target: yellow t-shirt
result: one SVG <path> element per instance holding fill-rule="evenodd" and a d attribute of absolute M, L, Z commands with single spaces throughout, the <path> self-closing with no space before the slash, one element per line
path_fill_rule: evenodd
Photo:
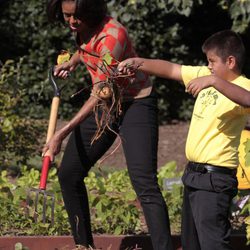
<path fill-rule="evenodd" d="M 233 102 L 218 91 L 212 87 L 210 87 L 201 91 L 196 99 L 186 144 L 186 156 L 189 161 L 212 164 L 213 165 L 232 168 L 237 168 L 238 164 L 238 147 L 239 145 L 241 132 L 245 126 L 247 115 L 250 111 Z M 182 78 L 185 85 L 187 85 L 192 79 L 210 74 L 209 69 L 205 66 L 182 66 Z M 231 82 L 249 90 L 250 90 L 250 80 L 242 76 L 240 76 Z"/>
<path fill-rule="evenodd" d="M 249 143 L 250 137 L 250 131 L 248 130 L 243 130 L 241 134 L 241 136 L 239 148 L 239 165 L 237 170 L 238 188 L 239 189 L 245 190 L 246 189 L 250 189 L 250 163 L 246 161 L 246 154 L 248 154 L 250 153 L 247 149 L 246 151 L 246 143 Z"/>

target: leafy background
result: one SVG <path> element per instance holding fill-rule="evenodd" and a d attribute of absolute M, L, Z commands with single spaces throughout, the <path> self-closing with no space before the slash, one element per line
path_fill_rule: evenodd
<path fill-rule="evenodd" d="M 38 154 L 43 141 L 40 136 L 45 129 L 53 92 L 47 77 L 48 70 L 56 61 L 58 53 L 63 49 L 69 49 L 72 53 L 75 49 L 74 40 L 68 28 L 61 25 L 49 24 L 46 15 L 46 1 L 29 0 L 25 1 L 17 0 L 0 1 L 0 59 L 1 67 L 0 90 L 0 122 L 1 126 L 0 135 L 0 158 L 4 165 L 10 165 L 8 160 L 13 159 L 13 155 L 18 158 L 18 163 L 26 163 L 28 158 Z M 224 29 L 232 29 L 240 33 L 247 48 L 247 59 L 243 73 L 250 77 L 249 57 L 250 49 L 249 23 L 250 19 L 250 0 L 219 1 L 185 0 L 172 1 L 154 0 L 147 1 L 143 0 L 108 0 L 110 14 L 120 20 L 127 28 L 140 56 L 146 57 L 167 59 L 175 62 L 189 64 L 206 64 L 206 60 L 201 51 L 201 45 L 208 36 L 217 31 Z M 156 89 L 159 94 L 159 120 L 162 125 L 175 120 L 186 120 L 190 118 L 194 100 L 190 95 L 186 94 L 181 85 L 165 79 L 153 78 Z M 79 68 L 67 81 L 58 84 L 63 87 L 59 115 L 59 119 L 65 120 L 70 118 L 88 96 L 88 89 L 72 99 L 71 95 L 84 87 L 91 85 L 90 78 L 83 66 Z"/>
<path fill-rule="evenodd" d="M 217 31 L 231 28 L 241 33 L 247 49 L 249 45 L 249 25 L 250 1 L 236 1 L 215 0 L 204 1 L 200 0 L 180 0 L 176 1 L 152 0 L 148 1 L 144 0 L 108 0 L 110 14 L 120 20 L 127 28 L 140 56 L 167 59 L 180 63 L 193 64 L 205 64 L 206 60 L 201 51 L 201 45 L 205 38 Z M 67 49 L 73 52 L 75 48 L 74 40 L 68 29 L 62 26 L 48 24 L 45 11 L 46 1 L 29 0 L 25 1 L 17 0 L 0 1 L 0 10 L 1 14 L 0 21 L 0 60 L 4 64 L 6 60 L 12 59 L 17 63 L 22 60 L 19 70 L 18 87 L 26 92 L 22 97 L 22 105 L 17 106 L 20 115 L 35 118 L 44 118 L 48 116 L 51 90 L 47 80 L 47 69 L 55 63 L 56 57 L 61 49 Z M 160 95 L 159 107 L 160 111 L 160 122 L 165 123 L 173 119 L 189 119 L 193 101 L 183 90 L 182 87 L 162 79 L 154 79 L 157 90 Z M 89 76 L 82 67 L 67 83 L 63 93 L 63 100 L 60 110 L 60 118 L 69 118 L 73 112 L 82 102 L 88 94 L 84 93 L 74 100 L 70 99 L 70 94 L 75 92 L 79 89 L 90 84 Z M 244 73 L 249 75 L 249 61 L 247 61 Z"/>

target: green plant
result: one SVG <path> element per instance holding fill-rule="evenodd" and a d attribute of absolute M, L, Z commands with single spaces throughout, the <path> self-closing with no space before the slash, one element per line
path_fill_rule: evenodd
<path fill-rule="evenodd" d="M 250 216 L 250 209 L 249 192 L 250 191 L 246 190 L 241 189 L 243 190 L 238 190 L 238 194 L 234 197 L 231 208 L 231 218 L 232 230 L 236 232 L 246 233 L 247 244 L 250 244 L 250 226 L 249 222 Z"/>
<path fill-rule="evenodd" d="M 182 201 L 183 193 L 183 185 L 179 184 L 173 184 L 171 188 L 171 189 L 164 190 L 162 191 L 167 205 L 168 207 L 169 216 L 171 223 L 170 222 L 171 228 L 171 232 L 176 234 L 180 234 L 181 218 Z M 176 162 L 172 161 L 160 168 L 158 175 L 159 183 L 162 188 L 164 185 L 163 181 L 167 179 L 169 179 L 173 178 L 177 179 L 181 178 L 182 172 L 177 172 L 176 169 Z"/>
<path fill-rule="evenodd" d="M 244 215 L 244 214 L 246 215 L 247 213 L 247 215 L 244 220 L 244 222 L 246 225 L 246 233 L 247 243 L 249 246 L 250 242 L 250 202 L 248 199 L 248 203 L 243 207 L 245 208 L 243 208 L 241 213 Z"/>
<path fill-rule="evenodd" d="M 65 211 L 62 206 L 60 190 L 59 184 L 56 182 L 56 169 L 51 169 L 49 176 L 51 180 L 50 189 L 53 189 L 53 193 L 54 193 L 58 203 L 55 209 L 55 215 L 56 222 L 54 227 L 50 227 L 50 222 L 48 219 L 48 223 L 34 223 L 33 214 L 31 211 L 29 215 L 26 214 L 26 200 L 28 192 L 31 187 L 38 187 L 40 174 L 38 170 L 32 169 L 28 170 L 27 167 L 22 167 L 22 175 L 14 180 L 9 177 L 6 170 L 1 172 L 0 183 L 0 188 L 1 192 L 0 201 L 1 207 L 3 208 L 0 215 L 1 224 L 0 228 L 3 235 L 13 234 L 18 235 L 54 235 L 69 234 L 69 227 L 67 221 L 67 215 Z M 50 214 L 50 208 L 47 209 L 47 214 Z M 42 201 L 41 199 L 39 206 L 41 209 Z"/>
<path fill-rule="evenodd" d="M 48 219 L 44 225 L 41 221 L 42 200 L 39 200 L 38 209 L 38 223 L 34 223 L 33 213 L 35 204 L 31 203 L 28 217 L 26 211 L 26 200 L 28 192 L 31 187 L 38 187 L 40 172 L 35 169 L 29 169 L 26 167 L 22 167 L 20 174 L 16 179 L 12 179 L 5 170 L 1 171 L 0 180 L 0 204 L 1 208 L 0 219 L 0 235 L 69 235 L 70 231 L 67 214 L 63 202 L 55 168 L 52 168 L 49 173 L 47 188 L 47 192 L 53 192 L 56 198 L 55 213 L 55 222 L 53 226 L 50 222 L 51 209 L 48 205 L 46 212 Z M 93 233 L 114 234 L 138 234 L 147 232 L 142 211 L 130 182 L 127 170 L 119 170 L 102 176 L 100 172 L 90 172 L 88 177 L 85 180 L 88 189 L 91 211 Z M 172 234 L 179 234 L 180 232 L 183 186 L 179 184 L 173 184 L 171 189 L 161 190 L 168 206 Z M 159 169 L 158 176 L 160 186 L 162 187 L 165 179 L 180 178 L 182 172 L 176 172 L 176 162 L 170 162 Z M 248 203 L 242 211 L 243 215 L 249 213 L 250 207 Z M 247 226 L 247 236 L 249 242 L 249 215 L 245 220 Z"/>
<path fill-rule="evenodd" d="M 245 222 L 247 226 L 246 233 L 247 233 L 246 238 L 247 236 L 247 244 L 250 244 L 250 216 L 248 216 L 245 220 Z M 248 203 L 248 211 L 250 214 L 250 206 Z"/>
<path fill-rule="evenodd" d="M 22 76 L 20 68 L 22 67 L 23 60 L 22 58 L 16 63 L 11 60 L 6 61 L 0 70 L 0 159 L 1 167 L 9 166 L 21 163 L 22 164 L 26 164 L 28 159 L 36 154 L 39 150 L 41 135 L 44 131 L 44 122 L 41 120 L 27 119 L 20 110 L 20 106 L 23 104 L 23 100 L 27 94 L 27 91 L 23 88 L 20 80 Z"/>
<path fill-rule="evenodd" d="M 139 220 L 141 211 L 138 211 L 135 204 L 136 196 L 133 190 L 126 170 L 121 170 L 108 174 L 106 178 L 102 177 L 97 178 L 96 174 L 92 172 L 85 181 L 87 185 L 90 195 L 90 203 L 93 208 L 92 218 L 94 222 L 94 229 L 97 231 L 116 234 L 135 233 L 140 231 L 140 220 Z"/>
<path fill-rule="evenodd" d="M 0 205 L 2 209 L 0 215 L 1 224 L 0 227 L 0 235 L 65 235 L 70 234 L 69 225 L 66 212 L 64 208 L 55 168 L 51 169 L 49 173 L 47 188 L 48 192 L 53 192 L 56 198 L 55 215 L 55 225 L 50 225 L 50 216 L 51 210 L 49 206 L 46 211 L 48 219 L 44 225 L 41 221 L 41 214 L 38 215 L 38 223 L 34 223 L 33 215 L 34 203 L 30 204 L 28 218 L 26 211 L 27 211 L 26 200 L 28 192 L 31 187 L 38 187 L 40 174 L 38 170 L 22 167 L 20 175 L 16 179 L 12 179 L 5 170 L 1 171 L 0 180 Z M 90 202 L 92 221 L 92 225 L 94 233 L 125 234 L 141 233 L 145 232 L 142 212 L 130 182 L 127 170 L 121 170 L 108 173 L 105 177 L 91 171 L 85 181 L 88 188 Z M 172 191 L 164 191 L 164 196 L 167 200 L 169 207 L 170 218 L 173 225 L 179 223 L 181 200 L 180 187 L 176 186 Z M 159 180 L 161 184 L 165 175 L 174 176 L 179 175 L 174 173 L 175 163 L 170 163 L 159 170 Z M 39 214 L 42 209 L 42 200 L 39 200 L 38 209 Z M 179 228 L 174 230 L 177 232 Z"/>
<path fill-rule="evenodd" d="M 34 169 L 29 170 L 25 166 L 22 170 L 22 175 L 15 180 L 10 181 L 6 171 L 1 171 L 0 184 L 1 193 L 0 198 L 0 204 L 3 209 L 2 210 L 0 216 L 1 223 L 0 228 L 1 235 L 15 234 L 16 235 L 62 235 L 70 233 L 66 212 L 64 208 L 59 186 L 56 175 L 56 169 L 51 169 L 49 175 L 48 191 L 53 191 L 56 197 L 55 216 L 55 224 L 52 226 L 49 219 L 45 224 L 39 222 L 40 218 L 38 219 L 38 223 L 34 223 L 32 208 L 30 206 L 30 213 L 27 219 L 26 214 L 26 203 L 27 191 L 32 187 L 37 187 L 39 183 L 39 171 Z M 137 218 L 140 215 L 133 204 L 127 204 L 128 199 L 132 198 L 128 195 L 125 202 L 121 192 L 120 194 L 116 189 L 116 192 L 112 192 L 113 187 L 110 187 L 114 184 L 107 184 L 111 181 L 108 178 L 107 182 L 104 178 L 95 178 L 93 173 L 89 175 L 91 176 L 85 180 L 94 184 L 96 188 L 90 187 L 90 197 L 91 205 L 94 207 L 92 211 L 92 217 L 95 232 L 122 234 L 130 233 L 134 232 L 136 227 L 139 227 Z M 42 203 L 42 199 L 38 206 L 38 211 L 41 211 Z M 48 206 L 46 213 L 50 215 L 50 209 Z M 125 176 L 122 173 L 121 179 Z"/>
<path fill-rule="evenodd" d="M 13 250 L 28 250 L 30 249 L 24 246 L 23 245 L 22 243 L 18 242 L 15 244 L 15 249 Z"/>
<path fill-rule="evenodd" d="M 233 21 L 233 23 L 232 28 L 237 32 L 242 33 L 246 31 L 249 26 L 250 18 L 250 2 L 245 0 L 237 0 L 233 1 L 221 0 L 219 2 L 219 4 L 223 9 L 228 10 L 229 13 Z"/>

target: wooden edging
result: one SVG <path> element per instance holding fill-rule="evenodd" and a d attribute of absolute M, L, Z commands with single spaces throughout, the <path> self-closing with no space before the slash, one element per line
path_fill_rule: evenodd
<path fill-rule="evenodd" d="M 15 245 L 20 242 L 25 249 L 32 250 L 71 250 L 74 248 L 74 244 L 73 240 L 71 236 L 53 236 L 55 237 L 47 236 L 5 236 L 0 238 L 0 250 L 15 250 Z M 94 240 L 97 248 L 101 248 L 103 250 L 152 250 L 152 246 L 151 242 L 150 237 L 146 235 L 130 236 L 124 236 L 102 235 L 95 235 Z M 234 250 L 249 250 L 249 246 L 246 246 L 246 239 L 245 235 L 232 235 L 232 245 Z M 180 237 L 179 235 L 173 235 L 172 238 L 175 250 L 182 250 L 181 246 Z"/>
<path fill-rule="evenodd" d="M 30 250 L 70 250 L 74 248 L 74 244 L 73 240 L 71 236 L 53 236 L 55 237 L 47 236 L 25 236 L 9 237 L 5 236 L 0 238 L 0 250 L 15 250 L 15 245 L 20 242 L 22 245 Z M 138 236 L 124 236 L 102 235 L 94 235 L 94 241 L 97 248 L 101 248 L 103 250 L 135 250 L 133 249 L 142 250 L 140 249 L 147 250 L 152 250 L 152 246 L 151 242 L 150 237 L 146 235 Z M 173 236 L 173 242 L 176 247 L 175 249 L 181 250 L 180 245 L 180 241 L 179 236 Z"/>

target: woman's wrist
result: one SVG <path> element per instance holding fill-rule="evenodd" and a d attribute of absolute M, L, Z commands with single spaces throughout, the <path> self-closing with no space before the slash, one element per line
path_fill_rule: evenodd
<path fill-rule="evenodd" d="M 78 51 L 76 52 L 75 53 L 71 58 L 69 61 L 69 64 L 72 69 L 72 67 L 75 68 L 80 62 L 80 56 Z"/>

